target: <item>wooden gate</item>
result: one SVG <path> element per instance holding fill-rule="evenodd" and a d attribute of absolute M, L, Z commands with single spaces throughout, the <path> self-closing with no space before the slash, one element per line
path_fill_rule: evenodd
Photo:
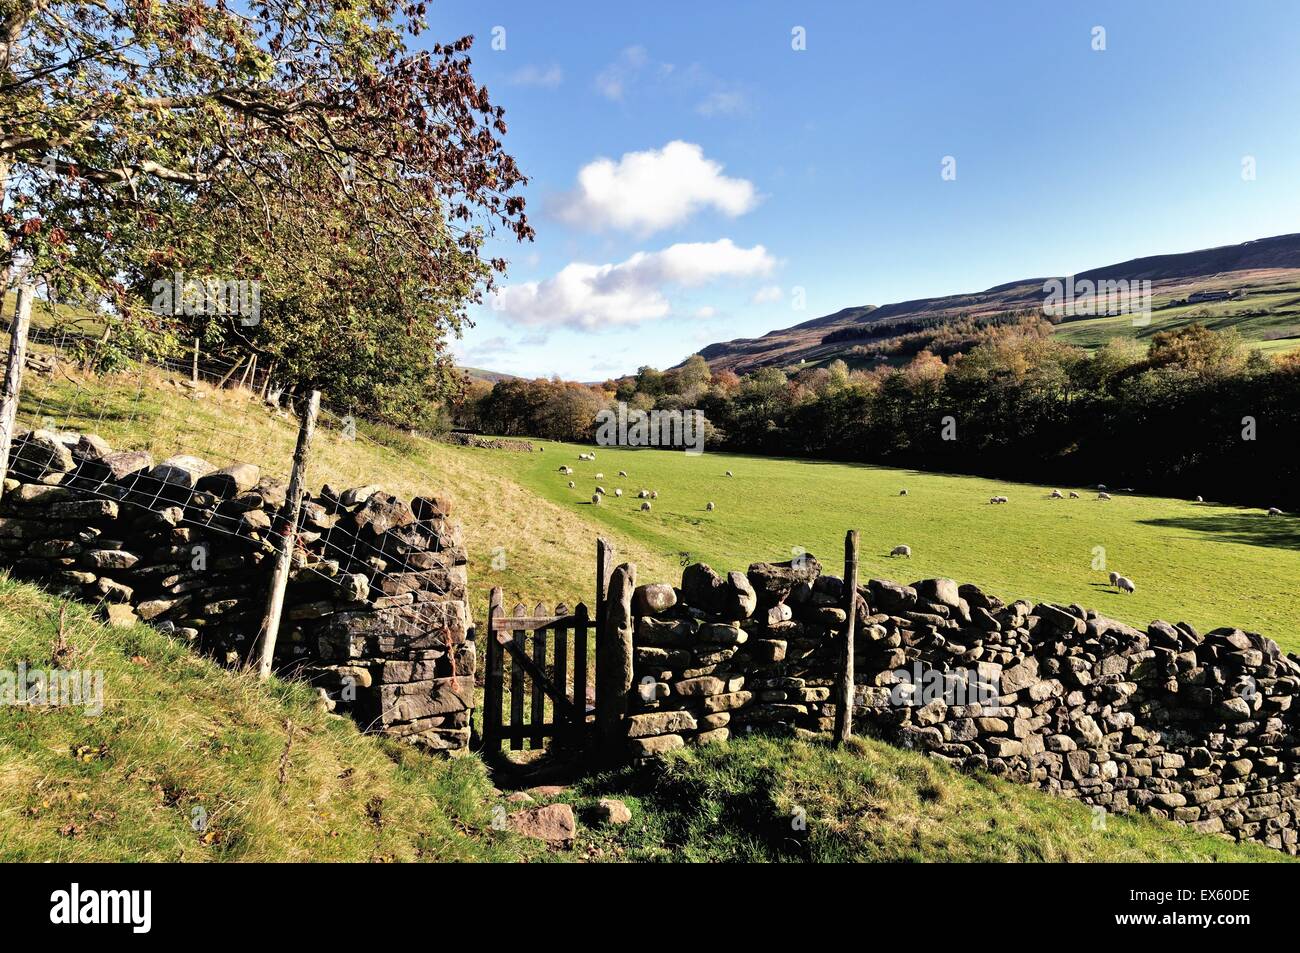
<path fill-rule="evenodd" d="M 586 605 L 579 603 L 572 612 L 562 603 L 552 613 L 539 603 L 531 613 L 523 604 L 517 604 L 509 615 L 505 612 L 499 587 L 491 591 L 487 626 L 483 729 L 483 750 L 497 754 L 507 739 L 512 750 L 543 748 L 548 737 L 573 746 L 586 745 L 589 709 L 587 705 L 589 632 L 592 626 Z M 509 704 L 507 713 L 505 686 L 509 674 Z"/>

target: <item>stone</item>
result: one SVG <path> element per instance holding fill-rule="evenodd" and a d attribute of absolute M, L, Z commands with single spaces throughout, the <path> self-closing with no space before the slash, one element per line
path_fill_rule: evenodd
<path fill-rule="evenodd" d="M 749 618 L 757 609 L 758 597 L 746 575 L 732 570 L 727 576 L 721 590 L 718 612 L 724 619 L 735 620 L 743 620 Z"/>
<path fill-rule="evenodd" d="M 215 466 L 199 457 L 188 455 L 178 455 L 169 458 L 158 464 L 149 471 L 149 479 L 157 483 L 183 490 L 196 489 L 198 479 L 215 471 Z"/>
<path fill-rule="evenodd" d="M 782 563 L 753 563 L 745 574 L 757 597 L 759 608 L 767 608 L 785 602 L 799 583 L 813 584 L 821 572 L 821 565 L 812 554 L 806 553 L 796 558 Z"/>
<path fill-rule="evenodd" d="M 142 451 L 118 451 L 109 454 L 96 462 L 96 470 L 102 467 L 104 480 L 116 483 L 129 483 L 146 476 L 154 468 L 154 461 L 149 453 Z"/>
<path fill-rule="evenodd" d="M 38 479 L 52 473 L 65 473 L 73 469 L 74 461 L 71 449 L 54 433 L 47 430 L 36 430 L 17 435 L 13 441 L 9 466 L 11 471 Z"/>
<path fill-rule="evenodd" d="M 256 464 L 246 463 L 237 463 L 222 468 L 200 477 L 195 484 L 198 491 L 211 493 L 220 499 L 231 499 L 253 489 L 260 482 L 261 476 L 260 468 Z"/>
<path fill-rule="evenodd" d="M 115 628 L 126 628 L 138 624 L 140 620 L 130 605 L 124 602 L 110 602 L 105 605 L 104 610 L 106 621 L 109 626 Z"/>
<path fill-rule="evenodd" d="M 643 758 L 652 757 L 683 748 L 685 744 L 683 738 L 676 734 L 666 734 L 652 737 L 629 739 L 629 752 L 633 758 Z"/>
<path fill-rule="evenodd" d="M 918 597 L 917 591 L 913 587 L 900 585 L 887 580 L 871 579 L 868 583 L 868 598 L 871 606 L 881 611 L 893 613 L 912 610 L 916 605 Z"/>
<path fill-rule="evenodd" d="M 681 587 L 682 597 L 686 604 L 708 613 L 717 613 L 721 607 L 723 596 L 722 590 L 723 580 L 711 567 L 704 563 L 695 563 L 684 567 Z"/>
<path fill-rule="evenodd" d="M 630 822 L 633 814 L 623 801 L 610 798 L 601 798 L 598 802 L 594 812 L 597 822 L 601 824 L 614 825 L 621 825 Z"/>
<path fill-rule="evenodd" d="M 639 586 L 633 593 L 633 603 L 634 611 L 639 615 L 658 615 L 674 607 L 677 602 L 677 595 L 672 586 L 664 583 L 652 583 Z"/>
<path fill-rule="evenodd" d="M 915 590 L 918 599 L 940 604 L 956 608 L 962 603 L 957 583 L 953 580 L 948 578 L 934 578 L 914 582 L 911 587 Z"/>
<path fill-rule="evenodd" d="M 416 521 L 416 517 L 411 509 L 405 502 L 394 496 L 378 491 L 367 498 L 364 503 L 352 517 L 359 532 L 366 532 L 377 537 L 394 528 L 406 526 Z"/>
<path fill-rule="evenodd" d="M 689 711 L 680 710 L 678 711 L 659 711 L 633 715 L 627 719 L 627 733 L 629 738 L 634 738 L 674 733 L 685 731 L 694 731 L 697 727 L 696 719 Z"/>
<path fill-rule="evenodd" d="M 524 810 L 510 815 L 507 820 L 509 829 L 519 835 L 556 844 L 570 844 L 576 835 L 576 823 L 571 805 L 565 804 L 551 804 L 542 807 Z"/>

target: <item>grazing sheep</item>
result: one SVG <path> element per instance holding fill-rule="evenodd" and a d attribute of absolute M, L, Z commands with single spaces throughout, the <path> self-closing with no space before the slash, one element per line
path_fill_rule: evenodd
<path fill-rule="evenodd" d="M 908 490 L 906 489 L 901 489 L 899 493 L 900 496 L 907 496 L 908 494 Z"/>
<path fill-rule="evenodd" d="M 598 485 L 595 489 L 596 494 L 602 495 L 606 492 L 604 488 Z"/>
<path fill-rule="evenodd" d="M 571 468 L 562 465 L 558 470 L 559 473 L 564 474 L 571 474 L 572 472 Z"/>
<path fill-rule="evenodd" d="M 596 505 L 599 505 L 602 499 L 602 494 L 598 492 L 593 494 L 591 502 Z"/>
<path fill-rule="evenodd" d="M 657 499 L 658 495 L 657 491 L 652 491 L 650 494 L 650 498 L 653 499 Z"/>
<path fill-rule="evenodd" d="M 1127 592 L 1131 594 L 1135 593 L 1136 586 L 1131 580 L 1126 577 L 1120 576 L 1116 581 L 1116 586 L 1120 591 Z"/>
<path fill-rule="evenodd" d="M 1064 498 L 1063 494 L 1058 489 L 1053 489 L 1050 495 L 1050 498 L 1055 499 L 1060 499 Z"/>
<path fill-rule="evenodd" d="M 1199 503 L 1203 503 L 1204 501 L 1202 496 L 1199 495 L 1195 497 L 1194 502 Z"/>
<path fill-rule="evenodd" d="M 616 497 L 621 497 L 623 494 L 623 490 L 620 488 L 616 488 L 614 492 Z"/>
<path fill-rule="evenodd" d="M 729 470 L 728 469 L 725 473 L 726 478 L 727 477 L 733 477 L 733 472 Z"/>
<path fill-rule="evenodd" d="M 1096 488 L 1099 492 L 1107 490 L 1107 485 L 1099 483 Z"/>
<path fill-rule="evenodd" d="M 570 488 L 574 488 L 575 486 L 575 482 L 573 481 L 569 481 L 567 485 L 569 489 Z"/>
<path fill-rule="evenodd" d="M 1119 578 L 1121 578 L 1119 573 L 1113 571 L 1109 571 L 1109 581 L 1111 586 L 1116 586 Z"/>
<path fill-rule="evenodd" d="M 890 557 L 896 557 L 901 556 L 910 558 L 911 554 L 910 546 L 904 545 L 900 545 L 893 548 L 890 553 Z"/>
<path fill-rule="evenodd" d="M 649 491 L 645 489 L 641 489 L 638 494 L 638 498 L 645 499 L 649 497 Z"/>
<path fill-rule="evenodd" d="M 1081 498 L 1079 493 L 1075 491 L 1069 491 L 1069 499 L 1077 499 Z"/>
<path fill-rule="evenodd" d="M 1008 502 L 1008 498 L 1004 496 L 996 496 L 991 498 L 990 499 L 990 504 L 1004 504 Z"/>
<path fill-rule="evenodd" d="M 711 501 L 706 504 L 706 511 L 713 511 L 715 508 L 715 504 Z"/>
<path fill-rule="evenodd" d="M 652 507 L 650 501 L 643 501 L 640 508 L 643 511 L 650 511 Z"/>
<path fill-rule="evenodd" d="M 597 479 L 603 479 L 604 476 L 603 473 L 597 472 L 599 473 L 596 473 L 594 478 Z"/>
<path fill-rule="evenodd" d="M 1283 515 L 1283 511 L 1276 507 L 1271 507 L 1267 512 L 1268 517 L 1274 516 Z"/>
<path fill-rule="evenodd" d="M 621 477 L 627 477 L 628 473 L 624 470 L 620 470 L 617 474 Z"/>
<path fill-rule="evenodd" d="M 1108 501 L 1112 499 L 1109 493 L 1103 491 L 1098 493 L 1098 500 Z"/>

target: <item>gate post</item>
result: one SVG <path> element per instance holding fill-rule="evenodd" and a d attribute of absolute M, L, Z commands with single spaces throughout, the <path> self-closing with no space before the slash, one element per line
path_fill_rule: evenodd
<path fill-rule="evenodd" d="M 843 658 L 836 691 L 836 720 L 833 740 L 836 746 L 841 746 L 852 734 L 852 722 L 855 688 L 854 663 L 858 565 L 858 530 L 849 530 L 845 537 L 844 604 L 847 615 L 844 636 Z"/>
<path fill-rule="evenodd" d="M 623 564 L 612 573 L 605 608 L 604 624 L 597 647 L 597 657 L 600 664 L 597 688 L 597 720 L 603 755 L 610 758 L 618 757 L 622 740 L 622 723 L 628 708 L 628 696 L 633 682 L 633 636 L 634 622 L 632 599 L 636 584 L 636 564 Z"/>

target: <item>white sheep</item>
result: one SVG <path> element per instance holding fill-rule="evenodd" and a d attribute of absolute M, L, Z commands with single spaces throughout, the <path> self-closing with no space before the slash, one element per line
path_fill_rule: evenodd
<path fill-rule="evenodd" d="M 620 497 L 624 494 L 622 488 L 616 488 L 614 492 L 616 497 Z"/>
<path fill-rule="evenodd" d="M 651 503 L 648 501 L 642 501 L 640 509 L 643 511 L 651 511 Z"/>
<path fill-rule="evenodd" d="M 1136 588 L 1134 583 L 1126 577 L 1120 576 L 1116 581 L 1116 585 L 1119 590 L 1133 594 Z"/>
<path fill-rule="evenodd" d="M 1112 499 L 1109 493 L 1103 491 L 1098 493 L 1097 499 L 1099 500 L 1108 501 Z"/>
<path fill-rule="evenodd" d="M 733 477 L 734 473 L 730 470 L 728 470 L 724 473 L 726 477 Z"/>
<path fill-rule="evenodd" d="M 1116 586 L 1119 578 L 1121 578 L 1119 573 L 1113 571 L 1109 571 L 1109 581 L 1111 586 Z"/>
<path fill-rule="evenodd" d="M 1077 499 L 1081 498 L 1079 493 L 1075 491 L 1069 491 L 1069 498 L 1073 499 Z"/>
<path fill-rule="evenodd" d="M 559 473 L 564 474 L 571 474 L 572 472 L 571 468 L 562 465 L 558 470 Z"/>
<path fill-rule="evenodd" d="M 898 557 L 900 556 L 910 558 L 911 556 L 911 550 L 909 545 L 898 545 L 891 550 L 890 557 Z"/>
<path fill-rule="evenodd" d="M 599 485 L 595 487 L 595 493 L 602 496 L 606 492 L 604 488 Z"/>
<path fill-rule="evenodd" d="M 1276 516 L 1283 515 L 1283 511 L 1276 507 L 1272 507 L 1268 509 L 1267 514 L 1269 516 Z"/>
<path fill-rule="evenodd" d="M 899 492 L 899 496 L 907 496 L 908 494 L 908 490 L 906 489 L 901 489 Z"/>
<path fill-rule="evenodd" d="M 597 479 L 603 479 L 604 477 L 603 473 L 599 472 L 595 474 L 594 478 Z"/>
<path fill-rule="evenodd" d="M 574 488 L 575 486 L 575 482 L 573 481 L 569 481 L 567 485 L 569 489 L 570 488 Z"/>
<path fill-rule="evenodd" d="M 1198 495 L 1194 498 L 1194 502 L 1199 503 L 1203 503 L 1204 501 L 1202 496 Z"/>
<path fill-rule="evenodd" d="M 641 489 L 638 494 L 638 498 L 645 499 L 649 497 L 649 491 L 645 489 Z"/>
<path fill-rule="evenodd" d="M 602 499 L 602 495 L 599 491 L 593 494 L 591 502 L 596 505 L 599 505 Z"/>
<path fill-rule="evenodd" d="M 617 474 L 621 477 L 627 477 L 628 473 L 624 470 L 619 470 Z"/>
<path fill-rule="evenodd" d="M 1064 498 L 1063 494 L 1057 489 L 1053 489 L 1050 495 L 1050 498 L 1055 499 L 1060 499 Z"/>
<path fill-rule="evenodd" d="M 1096 487 L 1098 491 L 1103 491 L 1107 490 L 1107 485 L 1099 483 Z"/>
<path fill-rule="evenodd" d="M 656 491 L 651 491 L 650 496 L 651 499 L 657 499 L 658 497 L 658 492 Z"/>
<path fill-rule="evenodd" d="M 706 503 L 706 511 L 712 511 L 716 508 L 714 502 L 711 501 Z"/>

